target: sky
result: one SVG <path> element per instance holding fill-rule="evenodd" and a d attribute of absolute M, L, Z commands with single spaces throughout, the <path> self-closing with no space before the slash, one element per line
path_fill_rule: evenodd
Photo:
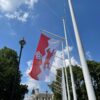
<path fill-rule="evenodd" d="M 62 17 L 64 17 L 66 21 L 66 25 L 68 38 L 69 44 L 72 49 L 71 52 L 72 62 L 75 63 L 80 63 L 79 61 L 79 57 L 75 38 L 73 28 L 70 14 L 67 0 L 0 0 L 0 49 L 6 46 L 15 50 L 19 54 L 20 49 L 19 40 L 23 38 L 24 37 L 26 41 L 26 45 L 24 47 L 21 60 L 20 69 L 22 73 L 23 74 L 21 83 L 23 84 L 27 84 L 29 87 L 30 92 L 33 87 L 38 88 L 40 88 L 40 91 L 45 92 L 46 90 L 50 91 L 50 90 L 45 82 L 39 82 L 32 79 L 28 76 L 28 73 L 30 69 L 32 62 L 36 49 L 40 35 L 42 31 L 40 30 L 46 30 L 50 32 L 54 33 L 60 36 L 64 37 L 63 26 L 62 21 Z M 83 45 L 86 56 L 87 59 L 94 60 L 99 62 L 100 60 L 100 47 L 99 45 L 100 41 L 99 36 L 100 38 L 100 9 L 100 1 L 94 0 L 72 0 L 72 2 L 78 27 L 80 35 Z M 66 47 L 64 47 L 65 49 L 66 51 Z"/>

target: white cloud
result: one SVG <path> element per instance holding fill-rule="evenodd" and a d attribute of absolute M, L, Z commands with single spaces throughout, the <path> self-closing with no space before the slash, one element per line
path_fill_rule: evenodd
<path fill-rule="evenodd" d="M 67 55 L 67 50 L 68 48 L 66 46 L 64 50 L 65 55 Z M 71 46 L 69 46 L 69 51 L 71 52 L 73 49 L 73 47 Z"/>
<path fill-rule="evenodd" d="M 25 4 L 26 3 L 29 7 L 29 8 L 33 8 L 35 3 L 39 2 L 37 1 L 39 0 L 26 0 Z"/>
<path fill-rule="evenodd" d="M 28 65 L 26 72 L 25 73 L 26 76 L 30 76 L 28 74 L 31 70 L 32 66 L 32 62 L 34 61 L 30 60 L 27 62 L 27 66 Z"/>
<path fill-rule="evenodd" d="M 28 18 L 29 14 L 30 13 L 19 11 L 21 12 L 17 12 L 17 11 L 13 13 L 6 13 L 5 16 L 10 19 L 16 19 L 23 22 L 26 22 Z"/>
<path fill-rule="evenodd" d="M 26 22 L 29 17 L 30 12 L 27 12 L 21 9 L 22 4 L 23 5 L 27 7 L 28 10 L 29 8 L 32 9 L 34 8 L 34 5 L 39 1 L 37 0 L 0 0 L 0 11 L 3 12 L 4 16 L 8 18 L 9 19 L 14 19 L 24 22 Z"/>
<path fill-rule="evenodd" d="M 31 9 L 34 5 L 34 4 L 38 2 L 38 0 L 0 0 L 0 10 L 4 12 L 10 12 L 17 11 L 15 10 L 21 6 L 21 5 L 25 4 L 30 8 L 31 6 Z"/>
<path fill-rule="evenodd" d="M 71 65 L 76 66 L 74 65 L 79 65 L 75 58 L 73 57 L 71 57 Z M 69 66 L 69 60 L 67 59 L 64 61 L 66 62 L 66 66 Z"/>
<path fill-rule="evenodd" d="M 26 22 L 29 15 L 30 14 L 26 12 L 21 16 L 19 16 L 17 17 L 19 21 Z"/>
<path fill-rule="evenodd" d="M 32 97 L 33 96 L 31 96 L 27 94 L 26 93 L 24 100 L 33 100 Z"/>
<path fill-rule="evenodd" d="M 20 84 L 24 84 L 28 85 L 28 87 L 29 93 L 25 95 L 25 96 L 24 100 L 32 100 L 32 98 L 31 93 L 33 89 L 36 89 L 40 87 L 39 84 L 39 82 L 31 78 L 30 79 L 29 73 L 32 67 L 32 60 L 29 60 L 27 63 L 27 68 L 24 74 L 23 78 L 25 78 L 27 80 L 23 83 Z"/>
<path fill-rule="evenodd" d="M 30 91 L 34 88 L 35 89 L 39 88 L 39 84 L 38 81 L 34 80 L 35 79 L 28 78 L 26 82 L 24 83 L 27 85 L 28 85 L 29 92 Z"/>
<path fill-rule="evenodd" d="M 28 90 L 31 91 L 32 91 L 33 87 L 35 89 L 39 88 L 39 82 L 31 78 L 30 79 L 29 73 L 31 69 L 32 65 L 32 60 L 31 60 L 27 62 L 27 66 L 28 66 L 26 70 L 26 72 L 25 72 L 23 77 L 27 79 L 26 82 L 22 83 L 23 84 L 29 85 L 28 86 Z"/>
<path fill-rule="evenodd" d="M 27 66 L 28 66 L 26 70 L 26 72 L 25 72 L 23 77 L 27 79 L 26 80 L 24 83 L 20 83 L 23 84 L 29 85 L 28 86 L 29 93 L 25 95 L 25 96 L 24 100 L 32 100 L 32 98 L 31 94 L 33 87 L 35 89 L 40 88 L 39 82 L 31 78 L 30 77 L 28 73 L 30 72 L 32 65 L 32 60 L 30 60 L 27 62 Z"/>
<path fill-rule="evenodd" d="M 86 55 L 89 60 L 93 60 L 91 54 L 91 53 L 92 52 L 88 51 L 87 50 Z"/>
<path fill-rule="evenodd" d="M 4 12 L 10 12 L 14 11 L 19 7 L 20 7 L 21 4 L 24 3 L 24 0 L 0 0 L 0 10 Z"/>

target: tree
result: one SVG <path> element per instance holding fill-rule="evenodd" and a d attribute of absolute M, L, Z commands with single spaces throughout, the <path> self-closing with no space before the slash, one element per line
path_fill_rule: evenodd
<path fill-rule="evenodd" d="M 91 77 L 95 91 L 97 99 L 98 100 L 100 100 L 100 62 L 90 61 L 88 61 L 88 64 L 90 72 L 92 79 Z"/>
<path fill-rule="evenodd" d="M 22 74 L 21 76 L 21 73 L 18 68 L 18 57 L 17 53 L 13 50 L 9 48 L 5 47 L 2 49 L 0 49 L 0 100 L 9 100 L 7 99 L 11 100 L 12 94 L 12 92 L 14 96 L 14 100 L 23 100 L 25 93 L 26 93 L 28 92 L 27 87 L 28 86 L 20 84 Z M 13 88 L 14 86 L 15 88 L 15 89 Z"/>
<path fill-rule="evenodd" d="M 61 92 L 62 94 L 61 85 L 61 77 L 60 79 L 61 73 L 61 69 L 58 69 L 57 72 L 57 76 L 58 76 L 60 77 L 56 77 L 56 81 L 53 81 L 52 84 L 48 85 L 54 94 L 54 95 L 53 99 L 56 100 L 62 100 L 62 97 Z"/>
<path fill-rule="evenodd" d="M 85 84 L 83 76 L 81 67 L 80 67 L 76 65 L 77 66 L 72 66 L 74 77 L 76 88 L 76 89 L 78 100 L 88 100 L 87 94 L 85 86 Z M 95 61 L 87 61 L 91 77 L 91 78 L 94 88 L 96 94 L 97 100 L 100 100 L 100 63 Z M 59 83 L 61 83 L 57 77 L 56 76 L 56 79 L 57 81 L 54 81 L 51 85 L 48 86 L 52 89 L 52 90 L 54 93 L 54 100 L 59 100 L 55 98 L 59 98 L 60 96 L 60 100 L 61 100 L 61 94 L 57 93 L 56 93 L 55 89 L 54 91 L 55 85 L 53 85 L 58 83 L 56 82 L 59 81 Z M 72 96 L 73 98 L 72 94 L 71 81 L 69 71 L 69 67 L 65 68 L 67 69 L 68 75 L 68 81 L 70 90 L 71 100 L 73 100 Z M 62 69 L 58 69 L 57 71 L 57 75 L 58 77 L 58 73 L 60 73 L 59 75 L 61 76 L 61 70 Z M 60 85 L 58 86 L 62 87 Z"/>

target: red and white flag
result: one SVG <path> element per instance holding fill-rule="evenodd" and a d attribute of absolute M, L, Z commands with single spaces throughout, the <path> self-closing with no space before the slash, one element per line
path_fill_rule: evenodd
<path fill-rule="evenodd" d="M 36 54 L 35 54 L 32 66 L 32 68 L 29 74 L 31 77 L 37 80 L 44 80 L 44 82 L 49 75 L 50 70 L 53 62 L 54 56 L 58 47 L 59 47 L 60 41 L 49 37 L 43 34 L 41 34 L 38 46 L 36 52 Z"/>

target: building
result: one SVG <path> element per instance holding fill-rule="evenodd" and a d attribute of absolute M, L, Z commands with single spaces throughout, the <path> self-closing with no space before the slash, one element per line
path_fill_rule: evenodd
<path fill-rule="evenodd" d="M 36 88 L 35 92 L 32 97 L 32 100 L 53 100 L 53 94 L 48 93 L 47 91 L 44 93 L 40 93 L 38 88 L 37 90 Z"/>

